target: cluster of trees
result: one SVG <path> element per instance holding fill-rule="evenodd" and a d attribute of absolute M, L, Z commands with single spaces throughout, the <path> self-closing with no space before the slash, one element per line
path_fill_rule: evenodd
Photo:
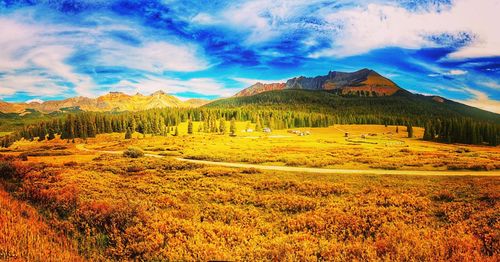
<path fill-rule="evenodd" d="M 25 126 L 19 131 L 4 137 L 0 141 L 0 146 L 7 147 L 16 141 L 23 138 L 27 140 L 37 140 L 53 139 L 56 135 L 60 135 L 61 139 L 73 140 L 76 138 L 85 139 L 94 137 L 99 134 L 116 132 L 125 133 L 125 138 L 130 139 L 133 133 L 137 132 L 142 134 L 161 135 L 165 136 L 170 134 L 175 136 L 179 134 L 178 124 L 182 122 L 188 122 L 188 135 L 193 133 L 193 121 L 201 122 L 198 132 L 227 134 L 227 125 L 226 121 L 230 121 L 229 130 L 230 135 L 236 135 L 236 126 L 235 121 L 250 121 L 256 124 L 257 130 L 267 127 L 274 129 L 280 129 L 300 127 L 324 127 L 334 124 L 336 118 L 318 113 L 290 112 L 284 112 L 272 110 L 254 111 L 235 109 L 175 109 L 169 108 L 167 109 L 154 109 L 137 112 L 108 113 L 84 112 L 68 114 L 65 118 L 60 118 L 48 121 L 43 121 Z"/>
<path fill-rule="evenodd" d="M 500 130 L 499 125 L 491 123 L 474 121 L 474 120 L 466 118 L 454 118 L 450 119 L 439 119 L 426 123 L 423 139 L 429 141 L 435 141 L 447 143 L 481 144 L 487 144 L 491 146 L 497 146 L 500 142 Z"/>

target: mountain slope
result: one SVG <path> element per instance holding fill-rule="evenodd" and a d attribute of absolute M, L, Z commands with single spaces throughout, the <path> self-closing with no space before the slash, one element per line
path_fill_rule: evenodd
<path fill-rule="evenodd" d="M 0 112 L 9 113 L 16 113 L 21 114 L 28 109 L 33 109 L 45 113 L 57 112 L 66 109 L 78 109 L 86 111 L 136 111 L 155 108 L 176 107 L 198 107 L 209 101 L 201 100 L 189 100 L 184 102 L 173 96 L 165 93 L 162 91 L 158 91 L 148 96 L 137 94 L 132 96 L 119 92 L 112 92 L 94 99 L 85 97 L 76 97 L 55 101 L 48 101 L 41 103 L 36 102 L 28 103 L 9 103 L 0 101 Z"/>
<path fill-rule="evenodd" d="M 257 83 L 237 93 L 234 97 L 249 96 L 270 91 L 286 89 L 298 89 L 331 91 L 338 94 L 346 95 L 369 96 L 389 96 L 394 94 L 402 89 L 389 79 L 384 77 L 372 70 L 367 69 L 363 69 L 358 71 L 350 73 L 343 72 L 331 71 L 326 75 L 313 77 L 305 77 L 303 76 L 290 79 L 283 83 L 265 84 Z"/>

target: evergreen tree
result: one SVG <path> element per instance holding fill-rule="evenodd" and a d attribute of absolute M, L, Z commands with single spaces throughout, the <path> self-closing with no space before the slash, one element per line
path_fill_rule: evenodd
<path fill-rule="evenodd" d="M 226 132 L 226 123 L 224 118 L 222 118 L 220 119 L 219 128 L 219 132 L 223 134 L 227 133 Z"/>
<path fill-rule="evenodd" d="M 175 131 L 173 135 L 174 136 L 178 136 L 179 134 L 178 130 L 178 126 L 175 127 Z"/>
<path fill-rule="evenodd" d="M 125 135 L 125 139 L 131 139 L 132 137 L 132 133 L 130 128 L 127 128 Z"/>
<path fill-rule="evenodd" d="M 413 138 L 413 128 L 411 124 L 407 125 L 408 138 Z"/>
<path fill-rule="evenodd" d="M 257 113 L 256 120 L 256 128 L 255 126 L 256 131 L 260 131 L 262 130 L 262 126 L 259 115 Z"/>
<path fill-rule="evenodd" d="M 236 136 L 236 123 L 234 117 L 231 119 L 230 126 L 230 135 L 232 136 Z"/>
<path fill-rule="evenodd" d="M 193 123 L 191 119 L 189 119 L 188 122 L 188 128 L 187 133 L 189 134 L 193 134 Z"/>
<path fill-rule="evenodd" d="M 49 131 L 48 135 L 47 140 L 49 140 L 49 141 L 54 139 L 55 138 L 55 134 L 54 129 L 50 128 Z"/>
<path fill-rule="evenodd" d="M 431 129 L 430 124 L 426 124 L 424 131 L 423 140 L 430 141 L 433 139 L 431 132 Z"/>

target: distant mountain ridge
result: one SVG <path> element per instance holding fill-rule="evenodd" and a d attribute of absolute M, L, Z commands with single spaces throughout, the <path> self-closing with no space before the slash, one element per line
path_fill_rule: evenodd
<path fill-rule="evenodd" d="M 60 100 L 46 101 L 41 103 L 37 102 L 25 103 L 11 103 L 0 101 L 0 112 L 7 113 L 17 113 L 21 114 L 29 109 L 33 109 L 45 113 L 64 111 L 64 109 L 78 109 L 86 111 L 136 111 L 155 108 L 176 107 L 182 108 L 197 107 L 201 106 L 209 102 L 208 100 L 198 99 L 191 99 L 183 101 L 162 91 L 159 91 L 147 96 L 140 94 L 130 95 L 120 92 L 112 92 L 96 98 L 76 97 Z"/>
<path fill-rule="evenodd" d="M 257 83 L 237 93 L 234 97 L 250 96 L 264 92 L 287 89 L 294 89 L 315 90 L 330 91 L 338 94 L 347 95 L 378 96 L 389 96 L 394 94 L 399 91 L 407 92 L 389 79 L 382 76 L 373 70 L 367 69 L 363 69 L 351 73 L 331 71 L 325 76 L 307 77 L 302 76 L 293 78 L 286 81 L 286 83 L 279 83 L 267 84 Z"/>

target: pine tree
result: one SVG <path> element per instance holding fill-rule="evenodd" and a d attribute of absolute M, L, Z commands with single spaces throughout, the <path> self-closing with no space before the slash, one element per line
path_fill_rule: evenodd
<path fill-rule="evenodd" d="M 399 133 L 399 126 L 397 126 L 396 129 L 396 133 Z"/>
<path fill-rule="evenodd" d="M 189 134 L 193 134 L 193 123 L 191 119 L 189 119 L 188 122 L 188 128 L 187 133 Z"/>
<path fill-rule="evenodd" d="M 220 119 L 219 128 L 219 132 L 223 134 L 227 133 L 226 132 L 226 126 L 225 119 L 223 118 Z"/>
<path fill-rule="evenodd" d="M 255 126 L 256 131 L 261 131 L 262 127 L 262 126 L 259 115 L 257 115 L 256 118 L 256 128 Z"/>
<path fill-rule="evenodd" d="M 51 129 L 53 128 L 49 129 L 49 131 L 48 135 L 47 140 L 53 140 L 55 137 L 55 133 L 53 129 Z"/>
<path fill-rule="evenodd" d="M 432 140 L 431 129 L 429 122 L 428 124 L 426 124 L 423 137 L 423 140 L 429 141 Z"/>
<path fill-rule="evenodd" d="M 236 123 L 234 117 L 231 119 L 230 126 L 230 135 L 232 136 L 236 136 Z"/>
<path fill-rule="evenodd" d="M 132 133 L 130 128 L 127 128 L 125 135 L 125 139 L 131 139 L 132 137 Z"/>
<path fill-rule="evenodd" d="M 413 138 L 413 128 L 411 124 L 407 125 L 408 138 Z"/>
<path fill-rule="evenodd" d="M 178 130 L 178 126 L 175 127 L 175 131 L 173 135 L 174 136 L 178 136 L 179 134 Z"/>

